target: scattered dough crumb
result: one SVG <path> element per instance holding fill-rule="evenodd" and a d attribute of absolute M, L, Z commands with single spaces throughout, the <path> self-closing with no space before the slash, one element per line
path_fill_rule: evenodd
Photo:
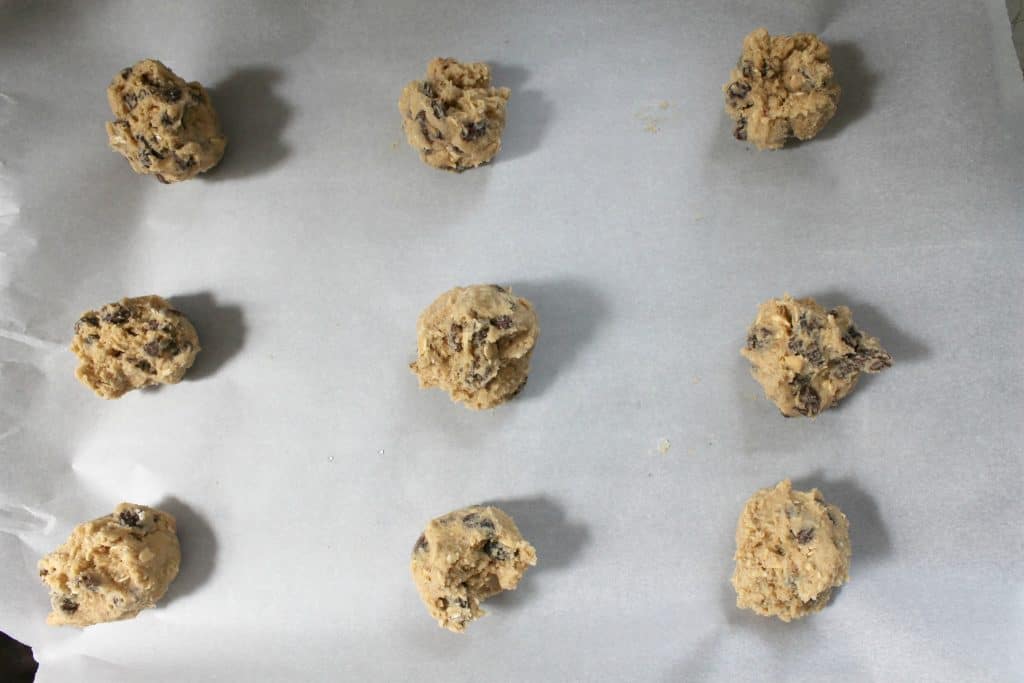
<path fill-rule="evenodd" d="M 663 455 L 667 454 L 671 447 L 671 443 L 667 438 L 663 438 L 658 441 L 657 448 L 658 452 Z"/>

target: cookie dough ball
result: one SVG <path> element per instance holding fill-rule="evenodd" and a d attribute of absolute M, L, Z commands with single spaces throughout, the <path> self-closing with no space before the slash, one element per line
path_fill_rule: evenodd
<path fill-rule="evenodd" d="M 426 81 L 412 81 L 403 90 L 399 103 L 404 128 L 409 144 L 419 150 L 422 161 L 436 168 L 458 171 L 476 167 L 491 160 L 500 150 L 507 102 L 510 96 L 510 89 L 491 87 L 489 65 L 482 63 L 461 63 L 453 59 L 435 58 L 428 65 Z"/>
<path fill-rule="evenodd" d="M 78 525 L 65 543 L 38 562 L 39 576 L 51 593 L 52 611 L 46 622 L 52 625 L 69 625 L 83 627 L 99 623 L 132 618 L 142 610 L 153 606 L 163 595 L 178 573 L 181 557 L 174 516 L 162 511 L 133 503 L 120 503 L 112 514 Z"/>
<path fill-rule="evenodd" d="M 789 36 L 770 36 L 765 29 L 759 28 L 745 38 L 741 57 L 724 88 L 726 113 L 735 121 L 734 136 L 739 140 L 749 141 L 761 149 L 781 149 L 789 136 L 804 140 L 814 138 L 836 113 L 841 88 L 833 82 L 833 70 L 828 46 L 812 33 L 799 33 Z"/>
<path fill-rule="evenodd" d="M 431 615 L 440 626 L 454 632 L 463 632 L 469 623 L 486 613 L 479 607 L 482 601 L 502 591 L 515 589 L 526 570 L 537 563 L 536 550 L 523 538 L 511 517 L 495 507 L 474 506 L 452 512 L 432 520 L 415 544 L 412 555 L 411 570 L 418 592 Z"/>
<path fill-rule="evenodd" d="M 763 387 L 767 398 L 774 402 L 784 416 L 815 416 L 825 409 L 832 407 L 853 390 L 862 372 L 876 373 L 892 365 L 892 358 L 881 346 L 878 339 L 864 334 L 854 326 L 850 309 L 842 305 L 827 311 L 811 298 L 794 299 L 787 295 L 780 299 L 773 299 L 761 305 L 756 318 L 749 330 L 746 346 L 740 353 L 751 363 L 753 376 Z"/>
<path fill-rule="evenodd" d="M 747 501 L 737 525 L 736 538 L 735 570 L 731 580 L 737 594 L 737 607 L 751 609 L 764 616 L 774 616 L 786 622 L 820 610 L 828 603 L 833 589 L 847 582 L 851 554 L 848 519 L 836 506 L 825 503 L 819 489 L 803 492 L 793 490 L 788 478 L 773 488 L 760 490 Z"/>
<path fill-rule="evenodd" d="M 447 391 L 452 399 L 474 409 L 492 408 L 518 394 L 527 381 L 531 353 L 539 333 L 537 317 L 530 302 L 497 285 L 476 285 L 464 288 L 457 287 L 442 294 L 419 317 L 417 328 L 418 340 L 418 358 L 410 366 L 424 388 L 436 387 Z"/>
<path fill-rule="evenodd" d="M 115 399 L 132 390 L 155 384 L 172 384 L 180 381 L 200 350 L 196 330 L 186 317 L 157 295 L 124 299 L 84 313 L 75 325 L 75 335 L 70 348 L 80 360 L 75 376 L 102 398 Z"/>
<path fill-rule="evenodd" d="M 136 173 L 154 175 L 161 183 L 171 183 L 189 179 L 214 167 L 222 158 L 226 145 L 226 139 L 221 130 L 219 120 L 206 90 L 197 82 L 187 83 L 159 61 L 147 59 L 123 70 L 113 80 L 107 90 L 108 100 L 115 120 L 106 124 L 110 146 L 126 158 Z"/>

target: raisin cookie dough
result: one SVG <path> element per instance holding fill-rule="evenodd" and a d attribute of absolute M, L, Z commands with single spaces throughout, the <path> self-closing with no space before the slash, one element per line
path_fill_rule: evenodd
<path fill-rule="evenodd" d="M 38 565 L 40 578 L 51 592 L 52 611 L 46 622 L 52 625 L 85 626 L 135 617 L 141 610 L 151 607 L 163 596 L 178 573 L 181 559 L 175 518 L 163 511 L 131 503 L 120 503 L 112 514 L 78 525 L 66 542 L 41 560 Z"/>
<path fill-rule="evenodd" d="M 842 305 L 827 311 L 811 298 L 794 299 L 787 295 L 780 299 L 773 299 L 759 306 L 757 317 L 749 330 L 746 346 L 740 353 L 751 363 L 753 376 L 763 387 L 767 398 L 773 401 L 784 416 L 815 416 L 825 409 L 832 407 L 853 390 L 862 372 L 876 373 L 892 365 L 892 358 L 881 346 L 878 339 L 864 334 L 854 326 L 850 309 Z"/>
<path fill-rule="evenodd" d="M 515 589 L 526 570 L 537 563 L 536 551 L 522 536 L 512 519 L 505 512 L 493 507 L 473 506 L 458 510 L 432 520 L 416 542 L 412 552 L 411 571 L 418 591 L 431 616 L 435 618 L 440 626 L 454 632 L 463 632 L 469 623 L 486 613 L 479 606 L 482 601 L 502 591 Z"/>
<path fill-rule="evenodd" d="M 730 74 L 730 82 L 724 86 L 726 112 L 735 121 L 734 136 L 739 140 L 749 141 L 761 149 L 780 149 L 789 137 L 805 140 L 815 137 L 835 114 L 841 89 L 834 81 L 829 49 L 815 34 L 799 33 L 789 36 L 770 36 L 764 28 L 758 28 L 745 38 L 741 58 Z"/>
<path fill-rule="evenodd" d="M 474 409 L 490 409 L 518 394 L 527 381 L 531 353 L 539 333 L 537 317 L 530 302 L 497 285 L 476 285 L 468 287 L 456 287 L 441 295 L 420 315 L 417 326 L 418 358 L 409 367 L 418 376 L 421 388 L 437 387 L 447 391 L 452 399 Z"/>
<path fill-rule="evenodd" d="M 122 71 L 113 80 L 107 90 L 108 100 L 115 120 L 106 124 L 110 146 L 126 158 L 136 173 L 154 175 L 161 183 L 171 183 L 189 179 L 214 167 L 222 158 L 227 143 L 207 92 L 199 82 L 187 83 L 157 60 L 145 59 Z"/>
<path fill-rule="evenodd" d="M 487 163 L 499 152 L 510 89 L 491 87 L 490 67 L 484 63 L 461 63 L 453 59 L 435 58 L 428 64 L 426 80 L 410 82 L 403 90 L 398 104 L 403 120 L 403 125 L 409 144 L 418 150 L 423 161 L 431 166 L 442 169 L 460 171 Z"/>
<path fill-rule="evenodd" d="M 848 520 L 838 507 L 825 503 L 818 488 L 807 492 L 794 491 L 788 478 L 773 488 L 760 490 L 747 501 L 737 525 L 736 538 L 735 570 L 731 580 L 737 594 L 737 607 L 751 609 L 764 616 L 774 616 L 787 622 L 820 610 L 828 603 L 833 589 L 847 582 L 851 553 Z"/>
<path fill-rule="evenodd" d="M 182 313 L 170 307 L 169 303 L 160 297 L 152 295 L 125 299 L 84 313 L 75 325 L 75 335 L 70 348 L 80 360 L 75 373 L 77 378 L 103 399 L 116 399 L 129 391 L 151 385 L 178 383 L 192 365 L 200 348 L 195 328 Z"/>

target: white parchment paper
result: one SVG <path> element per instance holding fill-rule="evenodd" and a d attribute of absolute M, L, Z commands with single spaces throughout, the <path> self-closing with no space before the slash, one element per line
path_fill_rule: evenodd
<path fill-rule="evenodd" d="M 1021 680 L 1024 676 L 1022 349 L 1024 92 L 1002 1 L 702 2 L 666 2 L 0 3 L 0 629 L 35 647 L 41 681 L 332 681 Z M 789 475 L 799 486 L 818 486 L 849 515 L 854 551 L 851 581 L 823 613 L 789 625 L 736 610 L 729 581 L 735 522 L 748 495 Z M 47 597 L 34 565 L 80 522 L 107 513 L 122 499 L 161 506 L 177 515 L 184 557 L 180 576 L 161 605 L 132 621 L 77 630 L 46 627 Z M 417 314 L 445 288 L 477 282 L 502 282 L 536 302 L 542 329 L 529 386 L 513 403 L 478 415 L 418 387 L 410 371 Z M 816 421 L 783 418 L 764 400 L 738 352 L 759 302 L 786 292 L 852 307 L 857 322 L 892 351 L 897 364 Z M 227 157 L 208 177 L 170 187 L 135 175 L 105 144 L 106 84 L 119 69 L 149 55 L 210 87 L 230 140 Z M 762 24 L 774 32 L 817 31 L 831 44 L 843 97 L 838 116 L 817 140 L 764 154 L 732 139 L 720 92 L 747 32 Z M 497 502 L 513 515 L 541 558 L 517 591 L 488 601 L 490 614 L 461 637 L 437 629 L 418 600 L 407 568 L 411 546 L 429 518 L 477 501 Z M 104 403 L 76 382 L 67 345 L 80 312 L 126 295 L 170 296 L 195 322 L 205 349 L 184 383 Z M 496 84 L 513 88 L 503 152 L 494 165 L 457 176 L 427 169 L 403 140 L 396 104 L 401 88 L 439 54 L 493 63 Z"/>

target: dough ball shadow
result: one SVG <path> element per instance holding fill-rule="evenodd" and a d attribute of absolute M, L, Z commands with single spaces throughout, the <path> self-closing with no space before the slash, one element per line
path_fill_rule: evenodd
<path fill-rule="evenodd" d="M 287 101 L 274 91 L 275 84 L 284 78 L 282 71 L 273 66 L 259 65 L 238 69 L 227 78 L 209 89 L 210 95 L 228 142 L 224 157 L 216 167 L 200 177 L 213 182 L 257 175 L 271 169 L 289 156 L 289 149 L 282 139 L 282 134 L 291 116 L 291 108 Z"/>
<path fill-rule="evenodd" d="M 198 590 L 213 573 L 217 554 L 217 541 L 211 525 L 203 516 L 172 495 L 154 506 L 169 513 L 175 517 L 177 524 L 177 532 L 181 548 L 181 565 L 178 576 L 171 584 L 165 597 L 159 604 L 165 606 Z"/>
<path fill-rule="evenodd" d="M 502 135 L 502 149 L 495 159 L 495 163 L 510 161 L 529 154 L 540 147 L 546 130 L 552 121 L 554 110 L 553 102 L 545 96 L 542 91 L 526 88 L 530 73 L 527 69 L 521 66 L 491 62 L 492 84 L 496 87 L 509 87 L 512 92 L 508 103 L 506 115 L 506 125 Z"/>
<path fill-rule="evenodd" d="M 239 306 L 218 304 L 212 294 L 208 292 L 170 297 L 172 305 L 183 313 L 194 325 L 198 333 L 201 350 L 196 357 L 195 363 L 185 375 L 185 380 L 200 380 L 211 376 L 239 352 L 244 345 L 246 330 L 243 311 Z"/>

